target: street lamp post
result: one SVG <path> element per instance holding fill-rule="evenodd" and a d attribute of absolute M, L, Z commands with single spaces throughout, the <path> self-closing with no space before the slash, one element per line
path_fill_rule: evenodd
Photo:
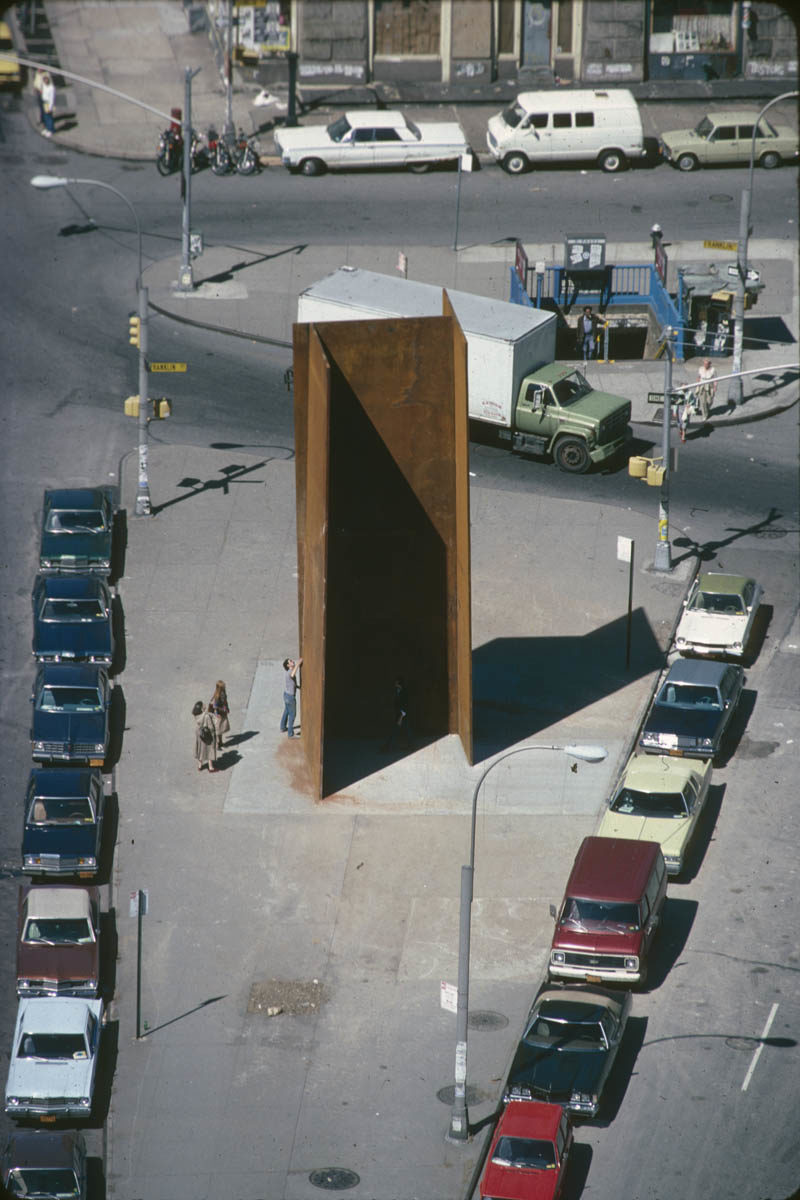
<path fill-rule="evenodd" d="M 743 358 L 743 330 L 748 262 L 748 248 L 755 156 L 755 145 L 760 121 L 769 108 L 784 100 L 797 97 L 800 93 L 793 91 L 776 96 L 762 108 L 754 122 L 751 143 L 747 188 L 742 191 L 739 232 L 737 247 L 737 285 L 734 300 L 734 332 L 732 376 L 729 382 L 727 395 L 729 406 L 735 407 L 742 404 L 743 390 L 741 377 Z"/>
<path fill-rule="evenodd" d="M 669 535 L 670 444 L 670 428 L 672 381 L 672 342 L 674 335 L 673 327 L 666 327 L 662 334 L 664 345 L 664 400 L 662 414 L 662 465 L 664 473 L 660 488 L 659 501 L 658 533 L 653 562 L 654 569 L 660 571 L 668 571 L 672 569 Z"/>
<path fill-rule="evenodd" d="M 470 848 L 470 863 L 461 867 L 461 878 L 456 1050 L 455 1055 L 455 1090 L 447 1139 L 456 1142 L 467 1142 L 469 1138 L 469 1125 L 466 1095 L 469 983 L 469 964 L 475 852 L 477 805 L 480 790 L 488 774 L 501 762 L 515 755 L 531 751 L 560 751 L 574 758 L 593 763 L 603 761 L 607 756 L 607 750 L 603 746 L 534 744 L 515 748 L 501 755 L 487 766 L 476 783 L 472 798 Z"/>
<path fill-rule="evenodd" d="M 138 416 L 138 468 L 135 516 L 151 516 L 151 508 L 148 471 L 147 417 L 148 395 L 147 364 L 148 292 L 142 283 L 142 236 L 140 223 L 135 208 L 126 195 L 112 185 L 98 180 L 44 175 L 37 175 L 30 180 L 31 184 L 38 189 L 46 189 L 79 185 L 98 187 L 112 192 L 126 204 L 132 214 L 136 227 L 138 247 L 138 269 L 136 281 L 137 311 L 140 322 L 138 354 L 139 401 Z"/>

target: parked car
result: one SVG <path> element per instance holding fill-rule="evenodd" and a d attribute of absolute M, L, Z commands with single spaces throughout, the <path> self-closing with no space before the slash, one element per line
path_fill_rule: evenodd
<path fill-rule="evenodd" d="M 686 852 L 695 830 L 707 796 L 712 774 L 711 760 L 703 761 L 633 754 L 628 763 L 598 830 L 598 836 L 659 842 L 668 875 L 679 875 L 683 869 Z"/>
<path fill-rule="evenodd" d="M 728 110 L 705 114 L 693 129 L 672 130 L 661 134 L 659 140 L 659 150 L 664 159 L 684 171 L 692 171 L 700 165 L 711 166 L 726 164 L 749 164 L 752 146 L 753 130 L 758 114 L 754 112 Z M 800 154 L 798 135 L 789 126 L 773 124 L 763 116 L 759 122 L 755 143 L 754 161 L 765 168 L 775 168 L 785 161 L 797 161 Z"/>
<path fill-rule="evenodd" d="M 22 81 L 22 73 L 20 63 L 0 58 L 0 87 L 19 88 Z M 16 54 L 17 52 L 12 39 L 10 27 L 6 21 L 0 20 L 0 53 Z"/>
<path fill-rule="evenodd" d="M 99 769 L 75 768 L 37 768 L 31 771 L 26 794 L 22 846 L 22 870 L 27 875 L 90 878 L 96 875 L 100 864 L 105 806 L 102 775 Z"/>
<path fill-rule="evenodd" d="M 76 1131 L 53 1132 L 36 1129 L 31 1130 L 17 1129 L 9 1137 L 2 1158 L 1 1178 L 7 1195 L 14 1197 L 24 1197 L 28 1200 L 87 1200 L 87 1152 L 83 1135 Z"/>
<path fill-rule="evenodd" d="M 85 661 L 93 664 L 111 666 L 114 651 L 110 589 L 103 579 L 93 575 L 53 576 L 39 575 L 32 591 L 33 621 L 32 652 L 38 662 Z"/>
<path fill-rule="evenodd" d="M 570 1119 L 559 1104 L 512 1100 L 506 1106 L 496 1127 L 480 1186 L 480 1200 L 557 1200 L 562 1195 L 573 1137 Z"/>
<path fill-rule="evenodd" d="M 106 669 L 87 665 L 45 664 L 38 668 L 33 694 L 32 755 L 35 762 L 87 763 L 91 766 L 103 766 L 109 742 L 109 715 L 111 689 Z"/>
<path fill-rule="evenodd" d="M 331 168 L 405 167 L 420 173 L 426 171 L 433 165 L 454 160 L 470 152 L 464 133 L 457 121 L 415 124 L 398 111 L 384 111 L 346 112 L 328 125 L 277 129 L 274 136 L 275 145 L 283 163 L 289 170 L 312 176 Z"/>
<path fill-rule="evenodd" d="M 20 999 L 12 1044 L 5 1099 L 5 1112 L 16 1119 L 37 1117 L 43 1120 L 62 1118 L 88 1118 L 91 1114 L 103 1017 L 103 1001 L 60 997 Z"/>
<path fill-rule="evenodd" d="M 667 889 L 667 871 L 658 842 L 594 836 L 584 838 L 574 860 L 559 911 L 551 904 L 550 912 L 555 921 L 548 966 L 548 976 L 597 984 L 606 982 L 631 986 L 644 984 L 647 976 L 649 959 L 663 912 Z"/>
<path fill-rule="evenodd" d="M 631 1006 L 631 993 L 577 985 L 544 984 L 540 990 L 530 1011 L 524 1034 L 513 1059 L 503 1100 L 543 1100 L 557 1103 L 570 1112 L 587 1117 L 594 1117 L 599 1110 L 601 1095 L 621 1043 Z"/>
<path fill-rule="evenodd" d="M 111 572 L 115 512 L 112 487 L 98 488 L 49 489 L 44 492 L 39 568 L 42 573 L 91 573 L 107 577 Z"/>
<path fill-rule="evenodd" d="M 755 579 L 737 575 L 712 572 L 704 572 L 696 579 L 685 602 L 684 611 L 676 631 L 675 644 L 681 655 L 723 656 L 742 659 L 749 644 L 762 595 L 762 589 Z"/>
<path fill-rule="evenodd" d="M 664 754 L 712 759 L 718 752 L 741 695 L 744 677 L 742 667 L 719 662 L 681 658 L 674 662 L 656 695 L 644 725 L 639 744 L 648 753 Z"/>
<path fill-rule="evenodd" d="M 96 887 L 34 886 L 28 883 L 19 887 L 18 904 L 17 974 L 17 996 L 58 996 L 97 997 L 99 990 L 99 892 Z"/>

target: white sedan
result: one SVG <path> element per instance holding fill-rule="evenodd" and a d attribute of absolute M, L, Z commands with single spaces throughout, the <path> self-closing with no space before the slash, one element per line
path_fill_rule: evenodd
<path fill-rule="evenodd" d="M 464 133 L 458 122 L 424 123 L 418 126 L 398 111 L 345 112 L 328 126 L 281 128 L 274 135 L 275 144 L 283 164 L 291 171 L 298 171 L 305 175 L 317 175 L 330 168 L 404 167 L 421 174 L 435 164 L 455 160 L 471 152 Z"/>
<path fill-rule="evenodd" d="M 599 828 L 598 836 L 660 842 L 668 875 L 679 875 L 683 869 L 686 852 L 706 800 L 712 773 L 711 760 L 702 761 L 634 754 L 629 761 Z"/>
<path fill-rule="evenodd" d="M 737 575 L 707 572 L 697 578 L 690 591 L 676 632 L 675 643 L 680 655 L 690 655 L 744 658 L 753 628 L 763 589 L 754 579 Z"/>

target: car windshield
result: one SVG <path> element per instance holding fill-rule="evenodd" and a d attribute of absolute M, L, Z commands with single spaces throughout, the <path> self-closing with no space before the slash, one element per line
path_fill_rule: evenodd
<path fill-rule="evenodd" d="M 27 943 L 56 945 L 61 944 L 82 944 L 91 943 L 95 940 L 89 920 L 85 918 L 63 919 L 42 919 L 32 918 L 27 921 L 22 940 Z"/>
<path fill-rule="evenodd" d="M 668 793 L 650 793 L 624 787 L 615 799 L 611 807 L 612 812 L 646 818 L 681 818 L 687 816 L 687 805 L 682 792 Z"/>
<path fill-rule="evenodd" d="M 23 1033 L 20 1040 L 18 1056 L 24 1058 L 39 1058 L 51 1060 L 84 1059 L 88 1057 L 85 1039 L 82 1033 Z"/>
<path fill-rule="evenodd" d="M 658 704 L 672 707 L 687 708 L 720 709 L 719 695 L 714 687 L 684 683 L 667 683 L 662 687 L 658 697 Z"/>
<path fill-rule="evenodd" d="M 695 127 L 694 131 L 699 137 L 707 138 L 714 128 L 712 121 L 706 116 L 704 116 Z"/>
<path fill-rule="evenodd" d="M 545 1042 L 559 1049 L 607 1049 L 602 1027 L 599 1021 L 572 1021 L 553 1016 L 544 1010 L 532 1024 L 525 1036 L 525 1042 Z"/>
<path fill-rule="evenodd" d="M 698 591 L 689 603 L 688 608 L 692 611 L 699 611 L 730 615 L 745 615 L 745 607 L 741 596 L 737 594 L 721 594 Z"/>
<path fill-rule="evenodd" d="M 37 1197 L 55 1197 L 59 1200 L 71 1200 L 80 1196 L 78 1181 L 72 1169 L 62 1168 L 29 1167 L 11 1169 L 7 1186 L 12 1196 L 25 1197 L 33 1200 Z"/>
<path fill-rule="evenodd" d="M 327 132 L 332 141 L 339 143 L 345 135 L 350 131 L 352 127 L 345 116 L 341 116 L 327 127 Z"/>
<path fill-rule="evenodd" d="M 567 898 L 561 918 L 561 924 L 580 932 L 592 929 L 613 927 L 623 931 L 638 931 L 640 926 L 638 905 L 634 903 L 612 902 L 603 902 L 584 899 Z"/>
<path fill-rule="evenodd" d="M 75 824 L 90 823 L 94 821 L 94 813 L 92 805 L 88 797 L 51 798 L 45 797 L 35 797 L 29 809 L 28 816 L 28 824 Z"/>
<path fill-rule="evenodd" d="M 495 1164 L 508 1167 L 550 1169 L 556 1166 L 555 1145 L 550 1141 L 546 1140 L 501 1136 L 496 1145 L 491 1161 Z"/>
<path fill-rule="evenodd" d="M 42 613 L 42 620 L 47 621 L 70 623 L 103 619 L 108 615 L 98 599 L 48 599 L 45 603 Z"/>
<path fill-rule="evenodd" d="M 580 371 L 576 370 L 568 376 L 555 382 L 551 387 L 560 405 L 566 406 L 588 394 L 593 389 Z"/>
<path fill-rule="evenodd" d="M 406 119 L 405 124 L 408 129 L 418 141 L 422 139 L 422 135 L 420 129 L 415 123 L 408 119 Z"/>
<path fill-rule="evenodd" d="M 69 686 L 46 686 L 42 688 L 38 707 L 45 711 L 62 711 L 66 712 L 89 711 L 100 711 L 104 704 L 99 690 L 94 687 Z"/>
<path fill-rule="evenodd" d="M 52 510 L 48 515 L 46 528 L 48 532 L 64 532 L 68 533 L 77 532 L 95 532 L 105 530 L 106 524 L 102 510 Z"/>
<path fill-rule="evenodd" d="M 504 122 L 511 128 L 516 128 L 526 115 L 526 110 L 516 103 L 503 111 L 502 116 Z"/>

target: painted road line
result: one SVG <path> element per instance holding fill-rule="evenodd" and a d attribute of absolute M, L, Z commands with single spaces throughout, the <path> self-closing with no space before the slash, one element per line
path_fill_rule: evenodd
<path fill-rule="evenodd" d="M 743 1092 L 747 1090 L 759 1058 L 764 1046 L 764 1042 L 767 1037 L 779 1006 L 778 1003 L 774 1003 L 766 1022 L 760 1039 L 760 1043 L 756 1049 L 741 1088 Z"/>

